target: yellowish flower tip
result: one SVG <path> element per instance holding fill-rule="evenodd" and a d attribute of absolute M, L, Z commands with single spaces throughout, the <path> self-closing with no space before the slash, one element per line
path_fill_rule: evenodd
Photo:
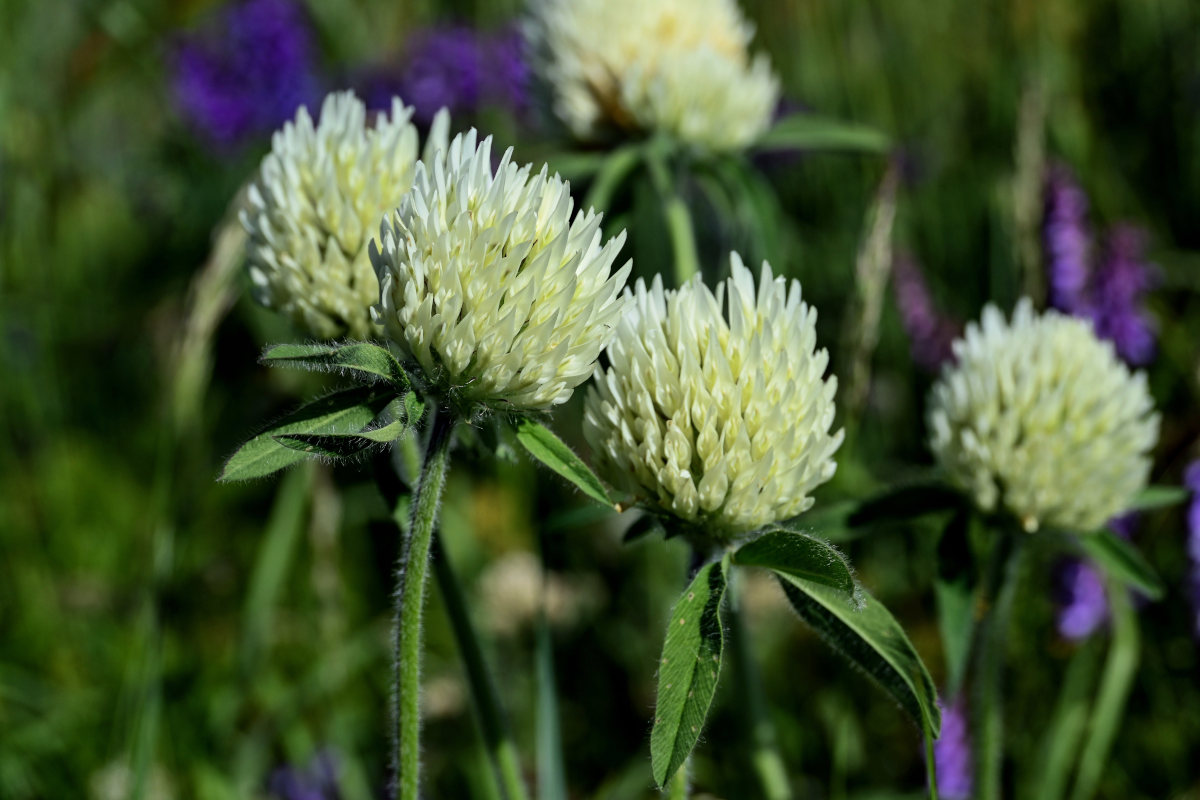
<path fill-rule="evenodd" d="M 384 220 L 377 245 L 372 242 L 370 258 L 380 282 L 381 297 L 372 314 L 388 338 L 421 367 L 427 382 L 458 408 L 483 407 L 541 411 L 568 400 L 574 389 L 591 375 L 600 352 L 610 340 L 626 301 L 621 292 L 632 265 L 629 261 L 614 274 L 612 268 L 626 237 L 624 232 L 604 243 L 600 227 L 601 215 L 591 210 L 574 214 L 569 184 L 544 168 L 538 173 L 512 163 L 510 147 L 493 173 L 490 136 L 479 143 L 474 130 L 456 137 L 447 150 L 417 168 L 414 184 L 397 211 Z"/>
<path fill-rule="evenodd" d="M 958 485 L 970 492 L 978 506 L 988 512 L 1000 507 L 1013 514 L 1028 533 L 1045 526 L 1090 533 L 1124 510 L 1146 484 L 1151 464 L 1149 453 L 1157 440 L 1159 420 L 1143 373 L 1133 373 L 1119 361 L 1110 343 L 1099 340 L 1087 322 L 1050 311 L 1038 316 L 1027 298 L 1018 303 L 1010 323 L 994 305 L 985 308 L 980 323 L 969 325 L 962 339 L 953 343 L 957 364 L 947 367 L 931 392 L 928 415 L 931 448 L 938 462 Z"/>
<path fill-rule="evenodd" d="M 743 149 L 769 127 L 779 98 L 779 84 L 765 56 L 748 54 L 754 27 L 745 19 L 734 0 L 531 0 L 531 16 L 527 29 L 535 55 L 533 68 L 552 93 L 555 113 L 576 136 L 585 140 L 605 139 L 616 133 L 667 132 L 686 142 L 717 151 Z"/>
<path fill-rule="evenodd" d="M 389 114 L 381 114 L 368 126 L 366 106 L 349 91 L 327 95 L 315 124 L 305 107 L 272 138 L 272 147 L 248 193 L 248 206 L 239 216 L 249 235 L 248 262 L 256 300 L 290 317 L 304 333 L 319 339 L 339 338 L 368 339 L 377 335 L 368 310 L 379 298 L 379 287 L 367 253 L 367 244 L 385 213 L 398 205 L 411 184 L 418 159 L 418 132 L 410 120 L 412 109 L 395 98 Z M 435 121 L 428 146 L 445 148 L 448 118 L 444 109 Z"/>
<path fill-rule="evenodd" d="M 829 361 L 827 350 L 816 350 L 816 310 L 801 300 L 800 283 L 774 276 L 765 261 L 757 286 L 737 253 L 731 254 L 731 276 L 713 292 L 696 277 L 676 291 L 665 291 L 658 276 L 648 289 L 639 279 L 630 310 L 620 322 L 616 338 L 608 350 L 609 368 L 599 369 L 585 401 L 584 432 L 601 474 L 616 486 L 635 495 L 642 504 L 678 519 L 712 543 L 728 543 L 762 526 L 794 517 L 813 506 L 812 490 L 832 477 L 837 467 L 833 457 L 843 439 L 843 431 L 831 432 L 835 411 L 836 376 L 824 377 Z"/>

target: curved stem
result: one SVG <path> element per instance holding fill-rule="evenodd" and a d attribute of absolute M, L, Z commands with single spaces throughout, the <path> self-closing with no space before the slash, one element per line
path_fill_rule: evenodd
<path fill-rule="evenodd" d="M 435 575 L 453 631 L 455 640 L 465 667 L 476 711 L 492 765 L 507 800 L 528 800 L 529 795 L 521 774 L 515 741 L 503 718 L 493 681 L 486 665 L 476 632 L 470 618 L 461 586 L 441 544 L 440 537 L 435 535 L 433 563 Z"/>
<path fill-rule="evenodd" d="M 739 693 L 739 705 L 751 735 L 752 762 L 762 795 L 767 800 L 791 800 L 792 794 L 785 767 L 776 742 L 776 731 L 768 715 L 760 674 L 755 663 L 738 596 L 738 581 L 732 580 L 737 573 L 731 570 L 728 590 L 729 604 L 728 622 L 733 651 L 734 665 Z"/>
<path fill-rule="evenodd" d="M 646 149 L 646 163 L 651 179 L 663 205 L 663 209 L 674 256 L 676 286 L 681 286 L 699 271 L 700 267 L 691 215 L 687 205 L 679 194 L 661 151 L 666 146 L 652 142 Z"/>
<path fill-rule="evenodd" d="M 1127 590 L 1122 586 L 1110 581 L 1108 585 L 1108 596 L 1113 625 L 1112 640 L 1089 725 L 1088 737 L 1081 756 L 1075 785 L 1071 796 L 1073 800 L 1089 800 L 1096 795 L 1097 788 L 1119 727 L 1139 661 L 1140 638 L 1137 621 Z"/>
<path fill-rule="evenodd" d="M 402 543 L 395 575 L 393 637 L 394 669 L 394 688 L 392 702 L 392 742 L 393 796 L 401 800 L 418 800 L 420 759 L 420 677 L 421 631 L 424 593 L 431 543 L 449 462 L 449 451 L 455 419 L 449 414 L 438 414 L 435 418 L 411 512 L 408 534 Z"/>
<path fill-rule="evenodd" d="M 985 616 L 977 631 L 975 716 L 976 724 L 976 800 L 1000 800 L 1002 794 L 1003 728 L 1002 680 L 1008 627 L 1020 574 L 1023 546 L 1018 532 L 1000 531 L 984 588 Z"/>

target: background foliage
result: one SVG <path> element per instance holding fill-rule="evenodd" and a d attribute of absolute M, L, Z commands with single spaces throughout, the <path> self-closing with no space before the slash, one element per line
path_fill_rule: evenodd
<path fill-rule="evenodd" d="M 287 324 L 249 301 L 230 235 L 219 232 L 230 201 L 269 145 L 267 136 L 219 147 L 186 124 L 173 100 L 170 67 L 178 41 L 220 4 L 139 0 L 0 2 L 0 721 L 0 798 L 125 797 L 142 780 L 151 797 L 283 797 L 278 769 L 319 771 L 323 757 L 337 764 L 340 797 L 378 797 L 384 770 L 388 585 L 397 544 L 367 470 L 302 467 L 277 481 L 215 484 L 222 458 L 261 423 L 337 381 L 268 370 L 255 362 L 262 344 L 290 340 Z M 846 375 L 854 329 L 855 263 L 874 195 L 891 163 L 897 177 L 895 247 L 922 265 L 943 310 L 965 321 L 989 299 L 1008 307 L 1023 290 L 1039 291 L 1040 157 L 1070 164 L 1089 194 L 1097 226 L 1128 219 L 1148 228 L 1162 281 L 1150 300 L 1162 333 L 1150 383 L 1165 418 L 1154 481 L 1177 484 L 1200 431 L 1197 391 L 1200 320 L 1200 7 L 1190 0 L 901 0 L 746 0 L 793 106 L 871 125 L 893 135 L 896 157 L 791 153 L 756 161 L 781 208 L 721 206 L 698 175 L 687 195 L 700 219 L 702 259 L 713 270 L 731 245 L 802 280 L 839 374 Z M 449 485 L 444 528 L 501 674 L 502 693 L 524 754 L 534 753 L 537 587 L 545 581 L 571 797 L 649 797 L 648 739 L 658 650 L 669 608 L 687 575 L 683 545 L 651 537 L 623 547 L 624 518 L 597 516 L 550 473 L 481 456 L 460 459 Z M 797 622 L 770 581 L 748 586 L 747 609 L 784 755 L 802 797 L 918 797 L 925 778 L 912 725 Z M 1146 516 L 1136 540 L 1169 585 L 1166 600 L 1141 607 L 1141 669 L 1100 795 L 1115 798 L 1200 797 L 1200 685 L 1183 516 L 1170 510 Z M 888 296 L 866 404 L 843 412 L 850 434 L 835 481 L 818 493 L 818 504 L 862 496 L 928 465 L 921 413 L 930 375 L 914 366 L 897 310 Z M 449 20 L 497 29 L 521 12 L 518 2 L 311 2 L 307 8 L 326 85 L 359 85 L 373 64 L 402 63 L 416 31 Z M 1036 564 L 1015 628 L 1009 709 L 1016 782 L 1041 755 L 1043 724 L 1072 656 L 1101 642 L 1068 643 L 1055 632 L 1052 564 Z M 940 683 L 943 677 L 931 587 L 939 518 L 878 529 L 844 545 L 863 582 L 898 615 Z M 460 669 L 436 593 L 431 593 L 426 670 L 427 761 L 433 797 L 467 796 L 484 764 Z M 722 686 L 695 761 L 698 786 L 737 799 L 748 737 L 732 714 L 733 686 Z M 654 211 L 632 191 L 613 200 L 642 275 L 668 269 Z M 473 119 L 516 147 L 519 160 L 542 160 L 562 150 L 545 121 L 486 109 Z M 576 404 L 557 417 L 556 429 L 578 443 Z M 311 492 L 301 514 L 277 499 Z M 769 218 L 768 230 L 740 223 Z"/>

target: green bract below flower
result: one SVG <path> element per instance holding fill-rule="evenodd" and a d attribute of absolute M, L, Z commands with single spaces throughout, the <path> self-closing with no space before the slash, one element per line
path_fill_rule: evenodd
<path fill-rule="evenodd" d="M 832 433 L 836 377 L 825 378 L 828 351 L 816 349 L 816 310 L 802 301 L 800 283 L 774 277 L 765 262 L 756 291 L 752 275 L 735 252 L 731 257 L 731 277 L 712 292 L 697 277 L 677 291 L 664 291 L 659 277 L 649 289 L 639 280 L 630 312 L 623 318 L 608 353 L 610 367 L 597 371 L 595 386 L 588 391 L 583 428 L 602 475 L 652 509 L 678 518 L 711 542 L 726 543 L 760 527 L 795 516 L 813 506 L 812 490 L 833 476 L 836 466 L 833 456 L 843 440 L 843 432 Z"/>
<path fill-rule="evenodd" d="M 390 115 L 380 113 L 373 127 L 367 127 L 365 105 L 350 92 L 330 94 L 322 104 L 319 121 L 315 126 L 305 107 L 272 138 L 272 150 L 264 159 L 258 177 L 251 186 L 241 220 L 250 235 L 249 268 L 257 301 L 287 315 L 306 333 L 318 339 L 348 338 L 369 339 L 377 335 L 370 318 L 370 307 L 379 300 L 379 285 L 367 254 L 367 244 L 385 213 L 396 207 L 412 183 L 418 156 L 418 131 L 409 121 L 413 110 L 394 98 Z M 426 153 L 445 148 L 449 121 L 444 110 L 435 121 L 426 145 Z"/>
<path fill-rule="evenodd" d="M 553 93 L 554 111 L 577 137 L 587 140 L 605 139 L 614 133 L 667 132 L 686 142 L 715 150 L 744 149 L 769 127 L 779 96 L 779 84 L 765 56 L 752 57 L 747 50 L 754 32 L 734 0 L 533 0 L 528 28 L 536 56 L 534 67 Z"/>
<path fill-rule="evenodd" d="M 563 403 L 590 375 L 625 306 L 621 292 L 632 263 L 612 274 L 612 266 L 624 242 L 625 232 L 602 244 L 601 215 L 591 210 L 574 214 L 569 184 L 544 168 L 537 175 L 512 163 L 510 148 L 492 173 L 490 136 L 478 144 L 475 130 L 459 136 L 429 163 L 418 166 L 414 184 L 397 211 L 383 222 L 378 246 L 372 241 L 371 258 L 381 285 L 381 298 L 372 315 L 388 338 L 421 367 L 427 385 L 462 412 L 482 407 L 537 411 Z"/>
<path fill-rule="evenodd" d="M 1151 464 L 1148 454 L 1157 440 L 1159 421 L 1143 373 L 1132 374 L 1117 358 L 1110 343 L 1097 339 L 1088 322 L 1050 311 L 1037 317 L 1028 298 L 1019 302 L 1010 324 L 994 306 L 985 307 L 980 324 L 968 325 L 964 338 L 953 343 L 957 364 L 947 368 L 932 391 L 928 418 L 933 454 L 955 482 L 969 491 L 982 509 L 1007 508 L 1029 532 L 1045 525 L 1081 532 L 1093 531 L 1127 508 L 1146 483 Z"/>

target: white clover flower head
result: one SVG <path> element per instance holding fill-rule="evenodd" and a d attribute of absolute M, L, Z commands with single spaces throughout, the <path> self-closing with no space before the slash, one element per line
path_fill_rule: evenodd
<path fill-rule="evenodd" d="M 1143 373 L 1133 373 L 1117 359 L 1111 344 L 1097 338 L 1088 322 L 1050 311 L 1038 316 L 1028 299 L 1020 301 L 1009 323 L 995 306 L 985 307 L 980 324 L 972 323 L 953 347 L 957 364 L 946 367 L 931 393 L 928 414 L 931 450 L 953 481 L 970 493 L 981 510 L 1007 509 L 1031 532 L 1045 525 L 1079 532 L 1091 532 L 1125 509 L 1146 484 L 1151 464 L 1148 453 L 1157 441 L 1159 422 Z"/>
<path fill-rule="evenodd" d="M 585 140 L 605 139 L 615 133 L 667 132 L 682 140 L 715 151 L 742 149 L 759 137 L 769 126 L 779 98 L 779 84 L 765 56 L 748 54 L 754 27 L 744 18 L 735 0 L 531 0 L 531 17 L 526 27 L 534 53 L 534 70 L 550 90 L 555 113 L 576 136 Z"/>
<path fill-rule="evenodd" d="M 321 340 L 341 337 L 368 339 L 376 335 L 368 309 L 379 299 L 378 283 L 367 253 L 367 244 L 385 213 L 396 206 L 411 185 L 418 157 L 418 132 L 410 120 L 413 109 L 393 98 L 390 114 L 379 114 L 372 127 L 367 124 L 367 108 L 351 91 L 327 95 L 316 124 L 304 107 L 272 137 L 272 147 L 248 193 L 248 207 L 241 212 L 241 220 L 249 235 L 248 262 L 256 300 L 290 317 L 303 331 Z M 445 147 L 449 121 L 443 109 L 435 122 L 426 148 Z"/>
<path fill-rule="evenodd" d="M 598 355 L 611 338 L 626 301 L 621 292 L 632 263 L 628 262 L 614 274 L 611 268 L 625 240 L 624 232 L 604 243 L 600 226 L 602 215 L 591 210 L 574 214 L 569 184 L 543 167 L 539 174 L 511 162 L 512 149 L 507 150 L 493 173 L 490 136 L 478 144 L 475 130 L 456 137 L 446 150 L 417 168 L 414 184 L 397 211 L 383 221 L 378 244 L 372 242 L 370 257 L 380 281 L 381 297 L 372 314 L 389 339 L 420 366 L 427 384 L 458 408 L 483 407 L 527 411 L 545 410 L 568 399 L 575 388 L 591 375 Z"/>
<path fill-rule="evenodd" d="M 799 514 L 813 506 L 812 490 L 832 477 L 837 467 L 833 457 L 843 439 L 843 431 L 832 432 L 836 376 L 824 377 L 829 361 L 827 350 L 816 350 L 816 310 L 801 300 L 801 284 L 774 276 L 765 261 L 756 289 L 752 275 L 735 252 L 731 257 L 731 276 L 712 293 L 696 276 L 677 291 L 665 291 L 658 276 L 648 289 L 640 279 L 608 353 L 609 367 L 598 370 L 585 402 L 584 431 L 602 477 L 634 496 L 637 503 L 685 522 L 685 528 L 713 543 L 728 543 L 751 531 Z"/>

